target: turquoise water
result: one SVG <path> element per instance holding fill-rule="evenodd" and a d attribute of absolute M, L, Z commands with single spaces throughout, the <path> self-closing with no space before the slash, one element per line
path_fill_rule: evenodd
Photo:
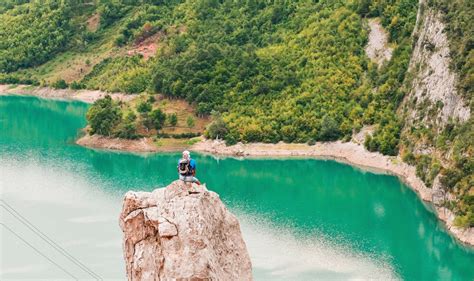
<path fill-rule="evenodd" d="M 193 154 L 198 161 L 198 176 L 210 189 L 219 193 L 222 199 L 239 218 L 243 232 L 253 263 L 255 280 L 370 279 L 440 280 L 474 280 L 474 251 L 459 244 L 448 234 L 429 208 L 408 188 L 393 176 L 376 174 L 330 160 L 300 159 L 245 159 L 222 158 Z M 74 141 L 85 122 L 86 105 L 78 102 L 51 101 L 30 97 L 0 96 L 0 176 L 1 198 L 10 206 L 93 272 L 105 279 L 124 279 L 125 275 L 121 249 L 121 233 L 118 223 L 122 195 L 128 190 L 152 190 L 156 187 L 166 185 L 176 178 L 175 168 L 178 154 L 154 154 L 142 155 L 92 150 L 75 145 Z M 53 249 L 4 208 L 0 208 L 2 222 L 7 228 L 0 226 L 1 240 L 0 280 L 33 278 L 69 278 L 68 273 L 80 279 L 92 277 L 85 270 Z M 28 242 L 35 250 L 18 237 Z"/>

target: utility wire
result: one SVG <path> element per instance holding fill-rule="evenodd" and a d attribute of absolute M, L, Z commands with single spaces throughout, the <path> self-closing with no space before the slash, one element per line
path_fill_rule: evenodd
<path fill-rule="evenodd" d="M 0 226 L 1 224 L 2 226 L 13 234 L 34 250 L 39 254 L 45 258 L 60 269 L 67 274 L 73 278 L 73 279 L 78 281 L 79 279 L 73 275 L 65 269 L 51 259 L 36 248 L 23 238 L 16 233 L 10 228 L 4 224 L 5 223 L 0 222 Z"/>
<path fill-rule="evenodd" d="M 44 241 L 64 256 L 79 267 L 86 272 L 96 280 L 103 280 L 102 278 L 77 259 L 71 255 L 63 248 L 45 234 L 35 226 L 27 219 L 24 217 L 11 206 L 2 199 L 0 199 L 0 206 L 1 206 L 12 215 L 37 235 Z"/>

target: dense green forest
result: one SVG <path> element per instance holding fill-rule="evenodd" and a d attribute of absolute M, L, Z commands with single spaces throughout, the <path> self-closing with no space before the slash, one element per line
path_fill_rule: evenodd
<path fill-rule="evenodd" d="M 474 197 L 471 190 L 474 185 L 473 140 L 473 120 L 459 126 L 454 124 L 441 134 L 426 128 L 414 128 L 411 135 L 403 137 L 404 117 L 398 110 L 407 92 L 407 71 L 414 42 L 413 34 L 419 1 L 411 0 L 367 0 L 337 1 L 322 0 L 274 1 L 255 1 L 198 0 L 178 1 L 149 0 L 45 1 L 8 0 L 0 3 L 0 82 L 47 85 L 58 88 L 93 89 L 130 93 L 161 94 L 171 99 L 184 99 L 194 105 L 198 116 L 213 116 L 205 135 L 212 138 L 221 137 L 229 144 L 238 142 L 308 142 L 338 140 L 347 141 L 365 125 L 374 125 L 376 131 L 365 142 L 366 149 L 396 156 L 402 148 L 404 160 L 417 166 L 421 178 L 430 186 L 437 174 L 443 173 L 444 185 L 461 194 L 459 207 L 456 211 L 464 224 L 474 225 Z M 467 0 L 430 0 L 426 6 L 441 11 L 445 18 L 453 56 L 452 68 L 460 75 L 459 90 L 473 108 L 474 61 L 473 40 L 473 3 Z M 92 105 L 88 118 L 94 132 L 130 138 L 138 137 L 137 132 L 147 124 L 158 129 L 167 117 L 157 112 L 133 113 L 108 99 Z M 368 39 L 367 18 L 379 17 L 389 34 L 390 46 L 394 48 L 392 59 L 380 67 L 368 59 L 364 51 Z M 430 139 L 432 145 L 446 150 L 455 147 L 453 165 L 445 168 L 435 159 L 427 155 L 416 155 L 411 150 L 410 140 Z M 148 38 L 158 38 L 156 55 L 149 58 L 126 52 L 145 42 Z M 79 74 L 69 76 L 52 70 L 78 60 L 81 65 Z M 100 20 L 96 28 L 89 23 L 95 15 Z"/>

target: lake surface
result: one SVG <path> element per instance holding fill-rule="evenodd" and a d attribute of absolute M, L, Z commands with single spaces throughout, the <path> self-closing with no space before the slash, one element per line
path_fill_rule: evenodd
<path fill-rule="evenodd" d="M 300 159 L 245 159 L 221 158 L 192 154 L 197 159 L 199 179 L 211 190 L 218 192 L 229 208 L 238 216 L 252 261 L 255 280 L 373 279 L 439 280 L 474 280 L 474 251 L 457 243 L 445 230 L 430 209 L 412 191 L 393 176 L 376 174 L 330 160 Z M 179 154 L 152 154 L 144 155 L 92 150 L 75 145 L 74 141 L 85 123 L 86 104 L 78 102 L 51 101 L 32 97 L 0 96 L 0 188 L 1 240 L 0 279 L 90 279 L 94 276 L 112 280 L 124 280 L 125 274 L 121 245 L 122 233 L 117 223 L 124 193 L 129 190 L 152 190 L 166 185 L 176 179 L 176 164 Z M 65 251 L 55 251 L 57 244 Z"/>

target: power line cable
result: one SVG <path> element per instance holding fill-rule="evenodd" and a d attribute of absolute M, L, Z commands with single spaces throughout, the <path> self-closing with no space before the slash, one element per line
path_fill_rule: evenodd
<path fill-rule="evenodd" d="M 60 269 L 67 274 L 73 278 L 73 279 L 78 281 L 79 279 L 73 275 L 65 269 L 51 259 L 46 255 L 44 254 L 23 238 L 10 228 L 4 224 L 5 223 L 0 222 L 0 226 L 1 224 L 2 226 L 13 234 L 34 250 L 39 254 L 45 258 Z"/>
<path fill-rule="evenodd" d="M 2 199 L 0 199 L 0 205 L 7 211 L 11 214 L 23 224 L 26 226 L 43 240 L 60 253 L 87 273 L 95 279 L 98 280 L 104 280 L 99 275 L 94 272 L 81 262 L 70 254 L 63 248 L 45 234 L 34 225 L 11 206 Z"/>

